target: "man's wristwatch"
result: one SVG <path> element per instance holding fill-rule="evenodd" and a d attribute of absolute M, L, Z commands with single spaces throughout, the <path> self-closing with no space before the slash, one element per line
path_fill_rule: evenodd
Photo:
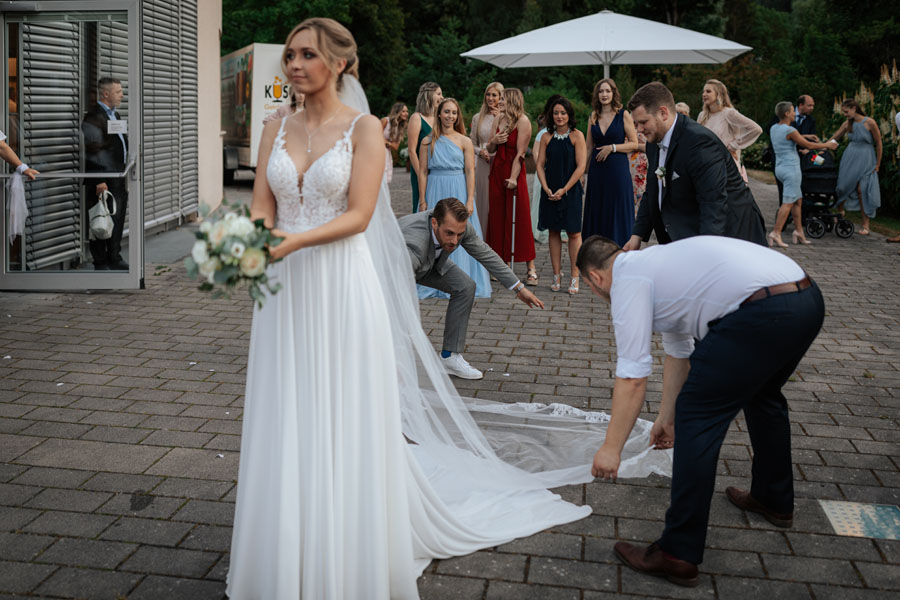
<path fill-rule="evenodd" d="M 526 287 L 524 283 L 520 282 L 513 289 L 513 290 L 516 294 L 517 295 Z"/>

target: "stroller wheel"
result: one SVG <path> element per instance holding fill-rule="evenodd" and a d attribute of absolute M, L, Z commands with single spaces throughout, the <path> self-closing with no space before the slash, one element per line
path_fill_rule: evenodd
<path fill-rule="evenodd" d="M 805 222 L 805 231 L 808 236 L 815 239 L 823 237 L 826 231 L 825 223 L 819 217 L 812 217 Z"/>
<path fill-rule="evenodd" d="M 835 233 L 842 238 L 848 238 L 852 236 L 855 230 L 854 224 L 850 221 L 846 219 L 838 219 L 835 229 Z"/>

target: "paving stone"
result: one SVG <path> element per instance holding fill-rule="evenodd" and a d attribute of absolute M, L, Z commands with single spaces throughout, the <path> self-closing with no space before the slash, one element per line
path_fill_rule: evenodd
<path fill-rule="evenodd" d="M 138 446 L 79 440 L 64 440 L 50 439 L 18 458 L 16 462 L 38 466 L 132 473 L 141 473 L 166 453 L 166 449 L 147 446 Z"/>
<path fill-rule="evenodd" d="M 15 507 L 5 506 L 0 505 L 0 531 L 15 531 L 20 529 L 42 513 L 38 510 Z"/>
<path fill-rule="evenodd" d="M 162 575 L 199 578 L 205 575 L 209 569 L 219 558 L 219 553 L 205 552 L 191 550 L 142 546 L 121 566 L 121 570 Z"/>
<path fill-rule="evenodd" d="M 744 552 L 714 549 L 705 551 L 702 566 L 703 571 L 709 573 L 761 577 L 765 576 L 758 554 L 751 552 Z"/>
<path fill-rule="evenodd" d="M 22 434 L 39 437 L 77 439 L 92 428 L 91 426 L 82 424 L 50 422 L 39 421 L 35 422 L 22 432 Z"/>
<path fill-rule="evenodd" d="M 110 526 L 99 538 L 109 540 L 132 542 L 154 545 L 175 547 L 194 526 L 186 523 L 176 523 L 160 520 L 123 517 Z"/>
<path fill-rule="evenodd" d="M 0 434 L 15 434 L 20 432 L 33 424 L 33 421 L 25 419 L 0 417 Z"/>
<path fill-rule="evenodd" d="M 701 571 L 698 586 L 693 588 L 687 588 L 675 585 L 663 579 L 637 572 L 623 566 L 621 570 L 622 576 L 622 592 L 626 594 L 634 594 L 642 598 L 675 598 L 692 600 L 698 598 L 715 598 L 715 593 L 711 577 L 705 573 Z"/>
<path fill-rule="evenodd" d="M 212 502 L 200 500 L 191 500 L 172 518 L 175 520 L 217 525 L 232 525 L 234 516 L 234 504 L 227 502 Z"/>
<path fill-rule="evenodd" d="M 145 472 L 149 474 L 226 481 L 236 480 L 238 468 L 238 454 L 233 452 L 221 452 L 213 450 L 199 449 L 175 448 L 167 451 L 165 456 Z"/>
<path fill-rule="evenodd" d="M 165 496 L 171 496 L 185 498 L 193 498 L 211 500 L 218 500 L 233 487 L 234 484 L 230 482 L 222 482 L 168 477 L 159 486 L 154 489 L 154 494 Z"/>
<path fill-rule="evenodd" d="M 819 585 L 813 584 L 811 587 L 816 599 L 817 600 L 896 600 L 897 592 L 891 591 L 824 585 Z"/>
<path fill-rule="evenodd" d="M 423 600 L 471 600 L 483 597 L 487 581 L 462 577 L 454 577 L 446 575 L 438 575 L 429 573 L 420 577 L 417 582 L 420 596 Z"/>
<path fill-rule="evenodd" d="M 137 545 L 117 542 L 101 541 L 82 539 L 62 538 L 39 556 L 36 560 L 41 563 L 52 563 L 61 565 L 113 569 L 136 550 Z"/>
<path fill-rule="evenodd" d="M 582 540 L 581 536 L 543 532 L 497 547 L 497 551 L 538 556 L 546 556 L 575 559 L 580 559 L 582 554 Z"/>
<path fill-rule="evenodd" d="M 0 560 L 18 561 L 25 562 L 29 561 L 36 555 L 55 541 L 54 537 L 17 533 L 0 533 Z"/>
<path fill-rule="evenodd" d="M 0 505 L 9 506 L 20 506 L 25 504 L 28 500 L 36 495 L 41 491 L 41 487 L 9 484 L 0 484 Z"/>
<path fill-rule="evenodd" d="M 162 598 L 169 600 L 220 600 L 224 598 L 225 588 L 224 582 L 208 581 L 151 575 L 145 578 L 132 593 L 128 595 L 129 600 L 158 600 Z"/>
<path fill-rule="evenodd" d="M 0 483 L 5 483 L 15 479 L 28 468 L 22 466 L 10 464 L 0 463 Z"/>
<path fill-rule="evenodd" d="M 232 538 L 232 528 L 206 525 L 198 525 L 190 533 L 178 546 L 185 548 L 217 552 L 229 552 Z"/>
<path fill-rule="evenodd" d="M 66 469 L 58 469 L 39 467 L 32 467 L 17 477 L 12 483 L 48 487 L 77 487 L 93 475 L 94 473 L 90 471 L 86 471 Z"/>
<path fill-rule="evenodd" d="M 108 493 L 54 488 L 45 489 L 28 501 L 27 506 L 33 508 L 55 510 L 69 510 L 79 512 L 92 512 L 105 502 L 112 496 Z"/>
<path fill-rule="evenodd" d="M 8 434 L 0 434 L 0 462 L 11 462 L 15 459 L 29 450 L 42 443 L 43 439 L 40 438 Z"/>
<path fill-rule="evenodd" d="M 183 499 L 167 498 L 139 492 L 137 493 L 118 493 L 96 511 L 100 513 L 131 516 L 137 516 L 145 518 L 170 518 L 184 503 Z"/>
<path fill-rule="evenodd" d="M 554 587 L 495 581 L 491 581 L 488 585 L 486 600 L 581 600 L 581 593 L 578 589 Z"/>
<path fill-rule="evenodd" d="M 795 553 L 801 556 L 829 558 L 838 558 L 848 560 L 860 560 L 874 562 L 880 562 L 881 558 L 876 548 L 874 540 L 842 536 L 806 534 L 786 532 L 787 537 Z"/>
<path fill-rule="evenodd" d="M 83 435 L 80 439 L 101 442 L 109 442 L 119 444 L 136 444 L 150 435 L 153 430 L 134 428 L 109 426 L 102 425 L 95 426 L 88 432 Z"/>
<path fill-rule="evenodd" d="M 71 598 L 126 598 L 129 591 L 138 583 L 142 575 L 80 568 L 61 568 L 37 588 L 36 593 Z"/>
<path fill-rule="evenodd" d="M 46 511 L 26 525 L 23 530 L 30 533 L 35 533 L 88 538 L 95 537 L 112 523 L 117 517 L 92 514 L 78 513 L 59 511 Z"/>
<path fill-rule="evenodd" d="M 98 473 L 82 485 L 82 488 L 90 490 L 100 491 L 133 493 L 140 492 L 146 492 L 158 485 L 163 478 L 154 476 L 112 473 Z"/>
<path fill-rule="evenodd" d="M 205 433 L 177 431 L 157 430 L 145 438 L 141 443 L 146 445 L 150 445 L 174 447 L 188 447 L 201 448 L 212 439 L 213 434 Z"/>
<path fill-rule="evenodd" d="M 856 566 L 868 586 L 879 589 L 896 590 L 900 590 L 900 577 L 898 577 L 898 566 L 889 564 L 880 564 L 861 562 L 855 562 Z"/>
<path fill-rule="evenodd" d="M 599 563 L 590 563 L 552 558 L 535 557 L 531 559 L 528 575 L 528 583 L 534 583 L 560 586 L 570 585 L 577 580 L 578 586 L 586 589 L 615 591 L 618 583 L 617 567 Z"/>
<path fill-rule="evenodd" d="M 26 593 L 33 589 L 58 568 L 54 566 L 19 562 L 0 561 L 0 590 L 13 593 Z"/>
<path fill-rule="evenodd" d="M 451 575 L 492 579 L 501 579 L 511 581 L 524 581 L 526 556 L 481 551 L 464 556 L 438 561 L 436 569 L 437 573 Z"/>
<path fill-rule="evenodd" d="M 752 578 L 721 576 L 716 576 L 716 587 L 719 597 L 723 599 L 778 598 L 789 598 L 793 600 L 808 600 L 812 598 L 805 584 Z"/>
<path fill-rule="evenodd" d="M 709 527 L 706 544 L 707 548 L 715 548 L 744 551 L 783 554 L 790 554 L 791 550 L 782 531 L 765 531 L 742 529 L 731 527 Z"/>
<path fill-rule="evenodd" d="M 860 581 L 851 563 L 846 560 L 837 560 L 796 556 L 763 555 L 763 560 L 770 578 L 787 580 L 850 585 L 859 585 Z"/>

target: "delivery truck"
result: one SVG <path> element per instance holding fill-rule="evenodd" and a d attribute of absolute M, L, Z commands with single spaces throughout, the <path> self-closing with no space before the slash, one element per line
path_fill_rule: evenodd
<path fill-rule="evenodd" d="M 290 85 L 281 67 L 282 44 L 254 43 L 231 53 L 221 58 L 221 111 L 224 160 L 224 180 L 226 185 L 233 183 L 235 171 L 240 168 L 255 169 L 257 164 L 257 155 L 265 117 L 291 101 Z"/>

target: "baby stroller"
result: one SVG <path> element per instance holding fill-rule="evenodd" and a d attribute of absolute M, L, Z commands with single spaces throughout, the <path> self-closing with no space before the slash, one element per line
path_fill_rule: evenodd
<path fill-rule="evenodd" d="M 836 188 L 838 173 L 833 153 L 828 150 L 819 150 L 800 155 L 802 180 L 801 185 L 803 202 L 801 208 L 803 224 L 806 235 L 812 238 L 820 238 L 832 230 L 841 238 L 850 238 L 854 232 L 854 224 L 834 210 L 838 202 Z"/>

